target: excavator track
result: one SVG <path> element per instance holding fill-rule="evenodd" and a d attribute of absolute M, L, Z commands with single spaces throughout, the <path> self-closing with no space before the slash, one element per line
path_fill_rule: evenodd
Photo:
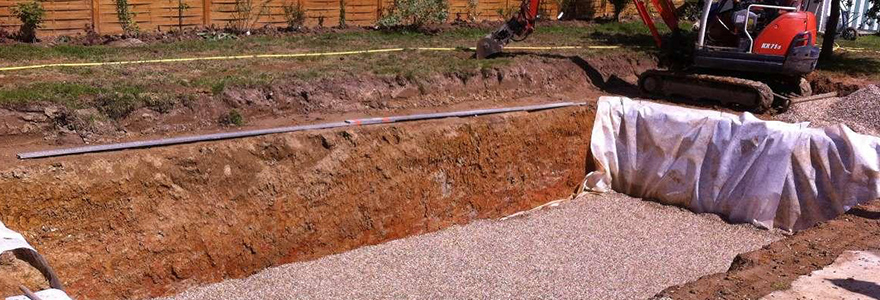
<path fill-rule="evenodd" d="M 684 98 L 697 102 L 718 102 L 724 105 L 734 105 L 750 109 L 758 113 L 766 112 L 772 107 L 774 100 L 774 92 L 767 84 L 757 81 L 735 77 L 656 70 L 650 70 L 643 73 L 639 79 L 639 88 L 644 92 L 653 96 L 660 96 Z"/>

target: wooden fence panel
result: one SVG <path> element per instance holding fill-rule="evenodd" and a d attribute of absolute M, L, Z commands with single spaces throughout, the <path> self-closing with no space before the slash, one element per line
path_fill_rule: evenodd
<path fill-rule="evenodd" d="M 344 5 L 346 24 L 354 26 L 367 26 L 373 24 L 394 5 L 394 0 L 182 0 L 186 8 L 182 12 L 178 10 L 178 0 L 128 0 L 131 9 L 135 14 L 134 19 L 141 30 L 148 31 L 160 30 L 165 31 L 176 29 L 180 25 L 188 27 L 214 26 L 220 28 L 226 27 L 243 15 L 236 12 L 236 1 L 249 1 L 255 7 L 251 13 L 250 21 L 255 27 L 268 26 L 286 26 L 283 6 L 299 2 L 306 11 L 306 26 L 317 26 L 322 18 L 324 26 L 338 26 L 340 19 L 340 6 Z M 116 0 L 46 0 L 42 2 L 47 11 L 46 20 L 39 34 L 43 36 L 68 35 L 84 33 L 90 27 L 102 34 L 114 34 L 123 32 L 117 16 Z M 522 0 L 449 0 L 449 22 L 459 19 L 467 20 L 469 13 L 478 20 L 502 20 L 499 11 L 516 12 Z M 606 0 L 575 0 L 576 15 L 593 17 L 608 15 L 611 7 Z M 19 2 L 31 0 L 0 0 L 0 28 L 9 31 L 18 31 L 19 22 L 12 14 L 10 8 Z M 553 0 L 543 0 L 540 8 L 547 17 L 555 17 L 558 12 L 557 2 Z"/>
<path fill-rule="evenodd" d="M 146 0 L 129 0 L 130 9 L 134 14 L 134 19 L 141 30 L 151 31 L 154 30 L 161 30 L 165 31 L 175 29 L 182 23 L 184 27 L 204 26 L 203 0 L 185 0 L 180 3 L 176 0 L 160 0 L 156 1 Z M 98 0 L 98 8 L 94 15 L 98 16 L 96 31 L 103 34 L 113 34 L 122 32 L 122 26 L 118 19 L 117 9 L 115 0 Z M 187 8 L 182 11 L 177 10 L 180 4 Z"/>
<path fill-rule="evenodd" d="M 43 6 L 46 11 L 45 19 L 39 34 L 54 36 L 54 35 L 73 34 L 79 32 L 83 32 L 91 23 L 92 16 L 91 4 L 91 0 L 57 0 L 43 2 Z M 7 31 L 12 32 L 17 31 L 20 25 L 20 21 L 13 15 L 11 8 L 21 1 L 0 1 L 0 28 Z"/>

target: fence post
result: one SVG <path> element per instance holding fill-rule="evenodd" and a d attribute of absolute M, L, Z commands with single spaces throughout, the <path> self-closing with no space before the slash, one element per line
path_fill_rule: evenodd
<path fill-rule="evenodd" d="M 377 0 L 377 5 L 376 22 L 377 22 L 381 19 L 382 15 L 383 5 L 383 0 Z"/>
<path fill-rule="evenodd" d="M 209 27 L 212 23 L 211 16 L 211 9 L 212 1 L 210 0 L 203 0 L 203 22 L 205 27 Z"/>
<path fill-rule="evenodd" d="M 98 0 L 91 0 L 92 25 L 93 30 L 97 33 L 101 33 L 100 8 L 100 1 Z"/>

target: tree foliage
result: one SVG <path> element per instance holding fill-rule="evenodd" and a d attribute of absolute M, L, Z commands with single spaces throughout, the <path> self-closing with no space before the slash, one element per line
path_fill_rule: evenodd
<path fill-rule="evenodd" d="M 12 12 L 22 23 L 19 33 L 19 39 L 26 42 L 36 42 L 36 30 L 40 28 L 45 16 L 46 12 L 41 3 L 37 1 L 29 1 L 27 2 L 21 2 L 12 7 Z"/>

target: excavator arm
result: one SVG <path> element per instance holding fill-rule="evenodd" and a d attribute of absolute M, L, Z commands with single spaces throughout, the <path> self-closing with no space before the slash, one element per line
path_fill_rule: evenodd
<path fill-rule="evenodd" d="M 500 53 L 505 45 L 512 41 L 521 41 L 528 37 L 534 30 L 537 17 L 540 0 L 523 0 L 521 4 L 519 13 L 506 22 L 502 27 L 481 39 L 478 43 L 476 57 L 482 59 Z M 651 0 L 666 25 L 674 31 L 679 30 L 678 19 L 675 13 L 675 7 L 670 0 Z M 658 47 L 662 47 L 662 42 L 661 37 L 648 11 L 647 6 L 643 0 L 633 0 L 641 18 L 651 32 Z"/>
<path fill-rule="evenodd" d="M 520 7 L 520 11 L 508 21 L 500 28 L 486 36 L 478 42 L 476 58 L 482 59 L 500 53 L 505 45 L 512 41 L 519 41 L 523 40 L 534 31 L 540 3 L 540 0 L 523 0 Z"/>

